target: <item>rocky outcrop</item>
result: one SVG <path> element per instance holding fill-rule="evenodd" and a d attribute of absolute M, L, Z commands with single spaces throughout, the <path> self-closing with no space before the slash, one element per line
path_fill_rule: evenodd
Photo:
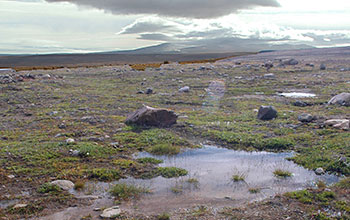
<path fill-rule="evenodd" d="M 168 127 L 174 124 L 176 124 L 177 118 L 178 116 L 172 111 L 166 109 L 162 109 L 154 108 L 148 106 L 144 106 L 143 108 L 137 110 L 128 116 L 125 122 L 126 124 L 130 125 L 135 124 L 133 125 L 147 126 L 164 127 Z"/>
<path fill-rule="evenodd" d="M 340 94 L 335 96 L 327 103 L 330 104 L 335 104 L 345 106 L 350 106 L 350 93 L 342 93 Z"/>

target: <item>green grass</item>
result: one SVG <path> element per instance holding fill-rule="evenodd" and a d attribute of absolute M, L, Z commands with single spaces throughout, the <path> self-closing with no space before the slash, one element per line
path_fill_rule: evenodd
<path fill-rule="evenodd" d="M 249 188 L 248 191 L 252 194 L 256 194 L 261 192 L 261 188 Z"/>
<path fill-rule="evenodd" d="M 185 176 L 188 174 L 188 171 L 184 169 L 175 167 L 159 167 L 157 171 L 159 174 L 161 176 L 165 178 L 172 178 L 176 177 Z"/>
<path fill-rule="evenodd" d="M 174 146 L 166 144 L 157 144 L 159 145 L 155 145 L 147 149 L 147 151 L 155 155 L 175 155 L 179 153 L 180 153 L 180 147 L 176 146 Z"/>
<path fill-rule="evenodd" d="M 62 192 L 62 190 L 59 186 L 48 183 L 46 183 L 42 185 L 37 189 L 38 194 L 39 193 L 43 193 L 41 194 L 48 193 L 57 193 Z"/>
<path fill-rule="evenodd" d="M 115 185 L 114 185 L 110 191 L 110 193 L 118 199 L 121 200 L 125 200 L 139 197 L 141 194 L 150 192 L 148 189 L 141 187 L 133 185 L 129 185 L 124 183 L 120 183 Z"/>
<path fill-rule="evenodd" d="M 293 176 L 292 175 L 292 173 L 288 171 L 280 169 L 277 169 L 273 172 L 274 176 L 281 178 L 285 178 Z"/>
<path fill-rule="evenodd" d="M 144 157 L 146 158 L 138 158 L 137 161 L 138 163 L 145 164 L 152 164 L 156 165 L 164 162 L 162 161 L 164 160 L 160 160 L 155 158 L 148 157 Z"/>
<path fill-rule="evenodd" d="M 123 177 L 121 175 L 121 174 L 119 170 L 103 168 L 96 168 L 87 171 L 88 175 L 88 177 L 92 179 L 96 179 L 100 181 L 111 181 L 118 180 Z"/>

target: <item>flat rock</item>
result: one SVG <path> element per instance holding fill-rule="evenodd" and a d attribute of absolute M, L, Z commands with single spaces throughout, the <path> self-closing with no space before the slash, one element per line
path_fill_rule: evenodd
<path fill-rule="evenodd" d="M 335 128 L 345 130 L 349 130 L 350 124 L 350 120 L 344 119 L 330 119 L 332 120 L 328 120 L 323 123 L 326 125 L 331 126 Z"/>
<path fill-rule="evenodd" d="M 99 216 L 102 218 L 114 218 L 120 215 L 121 211 L 122 210 L 118 207 L 120 206 L 116 206 L 109 208 L 105 209 L 101 215 Z"/>
<path fill-rule="evenodd" d="M 17 204 L 12 208 L 16 209 L 20 208 L 24 208 L 28 206 L 27 204 Z"/>
<path fill-rule="evenodd" d="M 74 183 L 68 180 L 55 180 L 57 181 L 52 181 L 51 184 L 54 185 L 55 185 L 59 187 L 63 190 L 67 190 L 66 191 L 70 190 L 74 188 Z"/>
<path fill-rule="evenodd" d="M 342 93 L 340 94 L 335 96 L 327 103 L 330 104 L 335 104 L 345 106 L 350 106 L 350 93 Z"/>
<path fill-rule="evenodd" d="M 178 116 L 172 111 L 165 109 L 153 108 L 148 106 L 144 106 L 143 108 L 137 110 L 128 116 L 125 122 L 127 124 L 133 124 L 143 126 L 168 127 L 176 123 Z"/>
<path fill-rule="evenodd" d="M 258 119 L 263 120 L 271 120 L 277 117 L 277 110 L 272 106 L 262 106 L 259 108 L 258 115 Z"/>

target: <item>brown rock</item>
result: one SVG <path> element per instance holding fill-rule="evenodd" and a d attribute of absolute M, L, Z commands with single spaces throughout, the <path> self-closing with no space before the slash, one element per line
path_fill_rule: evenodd
<path fill-rule="evenodd" d="M 143 126 L 167 127 L 172 126 L 170 125 L 176 124 L 176 121 L 178 116 L 172 111 L 165 109 L 161 109 L 153 108 L 148 106 L 144 106 L 143 108 L 137 110 L 133 113 L 128 116 L 125 123 L 128 124 L 133 124 Z"/>

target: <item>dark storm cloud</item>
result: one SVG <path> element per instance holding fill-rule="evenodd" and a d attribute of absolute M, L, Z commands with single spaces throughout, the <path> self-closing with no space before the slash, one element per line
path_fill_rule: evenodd
<path fill-rule="evenodd" d="M 230 14 L 242 9 L 247 9 L 262 6 L 278 7 L 279 3 L 275 0 L 209 0 L 211 1 L 203 0 L 45 0 L 49 2 L 68 2 L 76 4 L 80 6 L 86 6 L 100 9 L 117 14 L 155 14 L 165 16 L 179 17 L 196 18 L 214 18 Z"/>

